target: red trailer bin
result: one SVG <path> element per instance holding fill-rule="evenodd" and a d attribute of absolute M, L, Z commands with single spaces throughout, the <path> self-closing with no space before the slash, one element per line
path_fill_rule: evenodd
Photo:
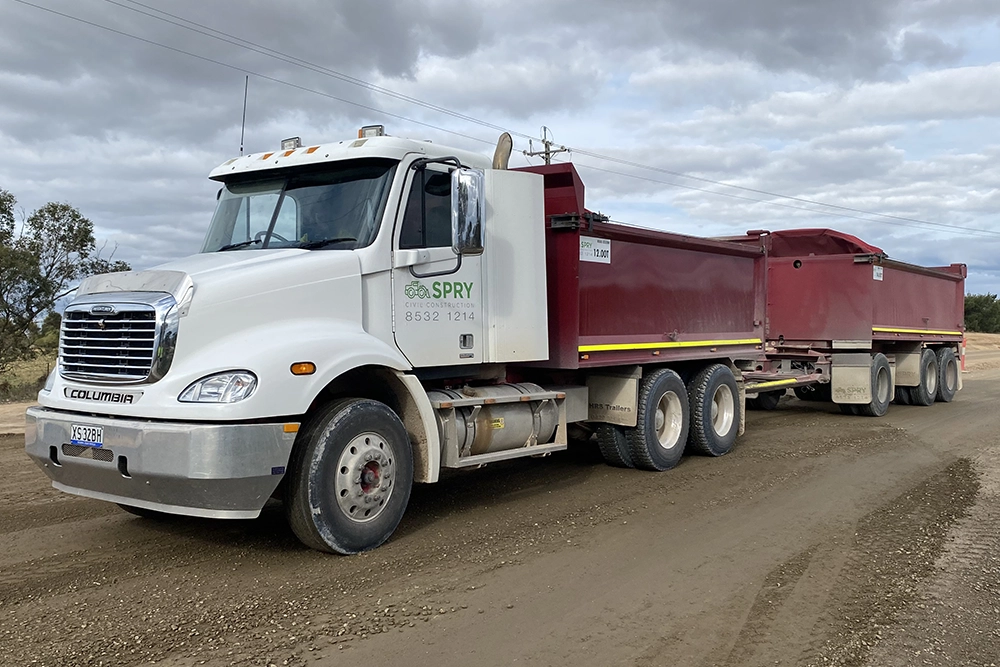
<path fill-rule="evenodd" d="M 762 246 L 699 238 L 611 223 L 586 209 L 583 184 L 572 163 L 522 169 L 544 175 L 550 344 L 549 360 L 540 365 L 565 369 L 675 361 L 680 359 L 751 358 L 759 356 L 763 341 L 765 258 Z"/>
<path fill-rule="evenodd" d="M 965 264 L 953 264 L 947 267 L 927 268 L 888 259 L 882 250 L 850 235 L 826 229 L 804 229 L 774 232 L 769 235 L 766 339 L 783 344 L 807 344 L 817 349 L 871 348 L 873 341 L 896 342 L 952 342 L 961 340 L 963 328 Z"/>

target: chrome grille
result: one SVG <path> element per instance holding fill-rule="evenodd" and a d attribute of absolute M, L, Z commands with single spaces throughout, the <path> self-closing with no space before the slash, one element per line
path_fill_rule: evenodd
<path fill-rule="evenodd" d="M 71 304 L 63 315 L 60 340 L 60 373 L 64 378 L 115 383 L 132 383 L 158 380 L 169 364 L 176 327 L 163 327 L 165 314 L 174 303 L 173 297 L 160 298 L 164 295 L 143 295 L 131 302 L 111 301 L 96 302 L 93 296 Z M 169 334 L 169 346 L 163 338 L 165 334 Z"/>
<path fill-rule="evenodd" d="M 87 310 L 67 310 L 62 321 L 60 352 L 63 376 L 83 379 L 97 377 L 113 380 L 128 381 L 142 381 L 149 375 L 156 350 L 156 312 L 151 306 L 129 304 L 129 310 L 120 310 L 112 314 L 92 313 Z"/>

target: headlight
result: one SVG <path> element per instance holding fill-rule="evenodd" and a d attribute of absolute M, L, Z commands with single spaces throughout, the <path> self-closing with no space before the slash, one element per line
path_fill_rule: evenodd
<path fill-rule="evenodd" d="M 220 403 L 234 403 L 248 398 L 256 388 L 257 380 L 256 376 L 248 371 L 230 371 L 205 377 L 191 384 L 177 397 L 180 402 Z"/>

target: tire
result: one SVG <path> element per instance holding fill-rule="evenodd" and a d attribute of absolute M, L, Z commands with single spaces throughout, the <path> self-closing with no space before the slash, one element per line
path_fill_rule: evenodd
<path fill-rule="evenodd" d="M 896 386 L 894 392 L 894 403 L 901 405 L 912 405 L 911 387 Z"/>
<path fill-rule="evenodd" d="M 868 404 L 855 406 L 859 415 L 874 417 L 880 417 L 886 414 L 893 395 L 893 389 L 891 371 L 887 358 L 881 353 L 877 353 L 872 357 L 871 370 L 871 387 L 872 401 Z"/>
<path fill-rule="evenodd" d="M 747 399 L 746 404 L 747 409 L 758 410 L 772 410 L 776 409 L 780 400 L 785 395 L 785 390 L 775 390 L 777 391 L 759 392 L 755 398 Z"/>
<path fill-rule="evenodd" d="M 705 368 L 691 379 L 688 389 L 688 397 L 691 407 L 691 426 L 688 441 L 689 448 L 694 452 L 710 456 L 723 456 L 732 449 L 739 430 L 741 415 L 739 396 L 736 380 L 731 370 L 726 365 L 714 364 Z"/>
<path fill-rule="evenodd" d="M 293 451 L 285 500 L 286 515 L 294 533 L 307 547 L 331 553 L 352 554 L 372 549 L 386 541 L 396 528 L 406 508 L 413 482 L 413 457 L 410 443 L 404 427 L 396 414 L 384 404 L 366 399 L 343 399 L 334 402 L 317 413 L 300 432 Z"/>
<path fill-rule="evenodd" d="M 958 390 L 958 386 L 960 369 L 958 359 L 953 349 L 946 347 L 938 349 L 936 353 L 939 376 L 936 400 L 940 402 L 951 402 Z"/>
<path fill-rule="evenodd" d="M 939 374 L 937 357 L 933 350 L 925 347 L 921 353 L 920 364 L 920 384 L 910 389 L 911 400 L 913 405 L 927 406 L 932 405 L 936 399 L 939 381 Z"/>
<path fill-rule="evenodd" d="M 821 402 L 829 402 L 833 399 L 830 384 L 817 384 L 819 383 L 793 388 L 793 392 L 799 400 Z"/>
<path fill-rule="evenodd" d="M 663 471 L 675 467 L 683 454 L 690 424 L 687 388 L 677 373 L 668 369 L 659 369 L 642 378 L 638 401 L 637 426 L 624 429 L 630 458 L 635 467 L 646 470 Z"/>
<path fill-rule="evenodd" d="M 632 460 L 626 435 L 621 427 L 611 424 L 601 424 L 597 429 L 597 439 L 600 451 L 606 463 L 612 466 L 624 468 L 634 468 L 635 466 Z"/>
<path fill-rule="evenodd" d="M 151 520 L 165 520 L 170 518 L 174 515 L 156 510 L 149 509 L 125 504 L 117 503 L 118 507 L 127 512 L 135 516 Z"/>

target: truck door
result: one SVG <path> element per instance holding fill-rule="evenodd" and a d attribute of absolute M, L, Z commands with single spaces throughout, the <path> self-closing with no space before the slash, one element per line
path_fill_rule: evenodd
<path fill-rule="evenodd" d="M 444 165 L 429 165 L 411 172 L 408 194 L 397 221 L 393 267 L 393 321 L 396 344 L 414 367 L 422 367 L 482 363 L 484 346 L 482 256 L 459 256 L 452 250 L 451 225 L 451 176 Z"/>

